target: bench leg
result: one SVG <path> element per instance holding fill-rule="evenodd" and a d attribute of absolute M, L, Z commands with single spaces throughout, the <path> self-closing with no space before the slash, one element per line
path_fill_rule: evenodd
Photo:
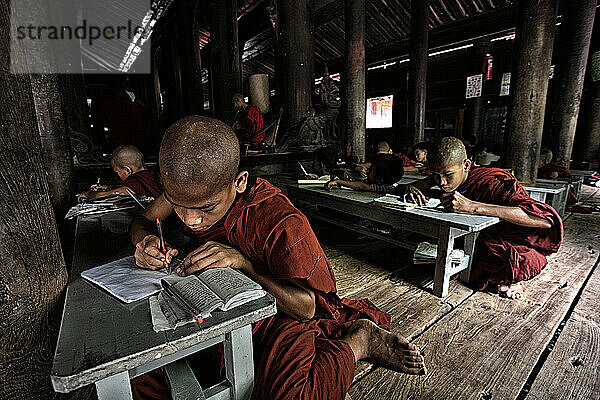
<path fill-rule="evenodd" d="M 446 226 L 440 227 L 438 239 L 438 244 L 436 264 L 434 279 L 433 293 L 437 296 L 444 297 L 448 294 L 452 251 L 454 247 L 454 228 L 450 228 Z"/>
<path fill-rule="evenodd" d="M 470 280 L 471 268 L 473 261 L 476 242 L 479 232 L 473 232 L 465 236 L 464 243 L 464 250 L 465 254 L 469 256 L 469 262 L 467 268 L 460 273 L 460 279 L 467 284 Z"/>
<path fill-rule="evenodd" d="M 95 382 L 97 394 L 99 400 L 133 400 L 128 370 L 97 381 L 96 384 Z"/>
<path fill-rule="evenodd" d="M 254 375 L 252 343 L 252 329 L 250 324 L 237 329 L 225 335 L 224 348 L 224 357 L 226 372 L 226 376 L 232 387 L 232 399 L 239 400 L 249 399 L 252 395 Z"/>
<path fill-rule="evenodd" d="M 181 359 L 164 366 L 164 368 L 171 391 L 172 400 L 205 400 L 205 396 L 202 389 L 195 376 L 194 373 L 185 359 Z"/>

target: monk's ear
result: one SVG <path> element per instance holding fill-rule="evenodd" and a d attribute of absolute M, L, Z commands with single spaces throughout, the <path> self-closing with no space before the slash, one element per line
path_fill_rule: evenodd
<path fill-rule="evenodd" d="M 237 193 L 242 193 L 246 190 L 248 181 L 248 177 L 249 175 L 248 171 L 243 171 L 239 173 L 238 173 L 235 178 L 235 189 Z"/>
<path fill-rule="evenodd" d="M 131 167 L 129 166 L 124 166 L 124 168 L 123 168 L 126 172 L 128 176 L 132 175 L 133 173 L 133 171 Z"/>
<path fill-rule="evenodd" d="M 465 171 L 468 171 L 470 168 L 472 164 L 472 162 L 469 158 L 465 159 L 464 163 L 464 167 Z"/>

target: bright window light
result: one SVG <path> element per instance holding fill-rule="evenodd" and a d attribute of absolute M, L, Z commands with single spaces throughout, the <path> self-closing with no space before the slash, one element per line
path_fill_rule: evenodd
<path fill-rule="evenodd" d="M 366 122 L 366 128 L 392 128 L 392 122 L 393 94 L 392 95 L 377 97 L 367 99 Z"/>

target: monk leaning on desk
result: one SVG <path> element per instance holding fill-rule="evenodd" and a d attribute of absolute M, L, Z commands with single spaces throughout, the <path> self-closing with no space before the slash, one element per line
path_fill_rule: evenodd
<path fill-rule="evenodd" d="M 442 203 L 446 211 L 468 214 L 476 214 L 498 217 L 504 221 L 483 231 L 479 236 L 471 273 L 471 283 L 479 290 L 490 288 L 510 298 L 521 298 L 523 292 L 519 282 L 530 279 L 539 274 L 547 263 L 546 256 L 558 251 L 563 235 L 563 226 L 561 218 L 551 206 L 531 199 L 514 176 L 501 169 L 481 167 L 472 168 L 472 163 L 467 157 L 465 147 L 461 141 L 454 137 L 445 137 L 434 142 L 428 152 L 430 176 L 411 185 L 400 187 L 399 191 L 404 192 L 415 201 L 425 201 L 421 192 L 436 184 L 444 191 Z"/>
<path fill-rule="evenodd" d="M 161 269 L 163 256 L 159 251 L 159 240 L 154 234 L 154 218 L 165 218 L 173 212 L 193 231 L 201 246 L 186 256 L 179 273 L 187 275 L 209 268 L 231 267 L 241 270 L 273 295 L 277 301 L 278 313 L 252 327 L 256 370 L 253 399 L 343 399 L 353 379 L 357 360 L 367 359 L 394 370 L 412 374 L 425 374 L 423 358 L 414 346 L 401 337 L 390 333 L 390 316 L 376 308 L 370 301 L 341 299 L 336 294 L 336 285 L 332 269 L 307 220 L 276 187 L 262 179 L 250 180 L 247 171 L 238 172 L 239 146 L 234 131 L 218 120 L 196 116 L 184 118 L 173 124 L 166 132 L 160 150 L 159 161 L 164 191 L 131 225 L 131 237 L 136 246 L 135 257 L 139 267 Z M 133 381 L 133 392 L 137 398 L 144 398 L 146 394 L 166 393 L 164 378 L 156 371 Z M 169 261 L 178 252 L 169 247 L 166 256 Z M 216 369 L 205 362 L 195 368 Z"/>
<path fill-rule="evenodd" d="M 123 185 L 111 188 L 94 185 L 91 190 L 82 193 L 78 195 L 78 200 L 81 201 L 85 199 L 97 198 L 107 196 L 114 193 L 126 194 L 126 188 L 130 188 L 135 194 L 157 197 L 161 192 L 155 180 L 154 172 L 146 169 L 143 155 L 140 150 L 133 146 L 129 145 L 123 145 L 116 148 L 112 154 L 110 164 L 113 170 L 119 177 L 123 181 Z"/>

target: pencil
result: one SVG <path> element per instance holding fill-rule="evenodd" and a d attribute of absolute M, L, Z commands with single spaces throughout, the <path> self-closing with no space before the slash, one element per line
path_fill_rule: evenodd
<path fill-rule="evenodd" d="M 126 187 L 125 189 L 127 193 L 131 196 L 142 209 L 143 209 L 147 208 L 139 201 L 135 195 L 130 189 Z"/>
<path fill-rule="evenodd" d="M 160 243 L 160 248 L 161 252 L 165 255 L 165 260 L 163 261 L 163 265 L 165 268 L 167 273 L 170 273 L 169 268 L 169 264 L 166 257 L 167 251 L 164 239 L 162 227 L 161 222 L 159 218 L 156 218 L 156 222 L 159 235 Z"/>

